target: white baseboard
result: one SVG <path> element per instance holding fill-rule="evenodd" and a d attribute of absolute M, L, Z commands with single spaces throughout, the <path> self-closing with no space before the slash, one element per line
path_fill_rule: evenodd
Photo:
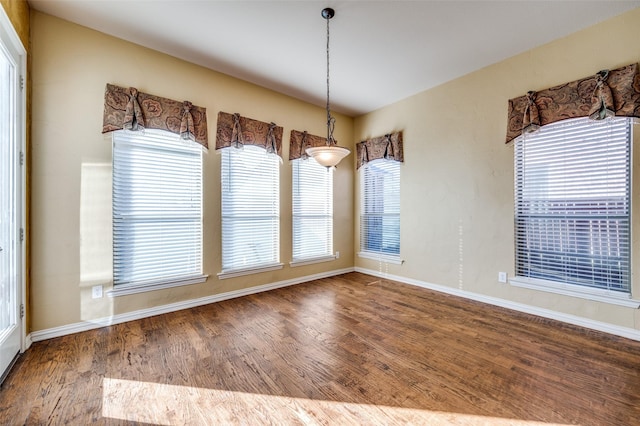
<path fill-rule="evenodd" d="M 29 349 L 29 348 L 33 342 L 31 333 L 30 333 L 26 335 L 24 341 L 23 348 L 22 352 L 24 352 Z"/>
<path fill-rule="evenodd" d="M 25 349 L 28 349 L 31 343 L 107 326 L 195 307 L 302 283 L 355 271 L 420 287 L 497 306 L 564 322 L 575 325 L 635 340 L 640 342 L 640 330 L 618 326 L 568 314 L 475 293 L 395 275 L 382 273 L 364 268 L 356 267 L 330 271 L 253 287 L 175 303 L 111 316 L 90 321 L 86 321 L 32 332 L 25 338 Z"/>
<path fill-rule="evenodd" d="M 296 278 L 224 293 L 174 303 L 166 305 L 119 314 L 90 321 L 85 321 L 67 325 L 32 332 L 29 336 L 29 345 L 34 342 L 50 339 L 102 327 L 126 322 L 204 305 L 262 292 L 324 278 L 355 271 L 353 267 L 350 267 Z"/>
<path fill-rule="evenodd" d="M 366 274 L 428 289 L 485 303 L 509 309 L 559 321 L 639 341 L 640 341 L 640 330 L 610 324 L 585 318 L 520 303 L 498 298 L 483 295 L 458 289 L 385 273 L 381 273 L 377 271 L 359 267 L 355 267 L 354 271 Z"/>

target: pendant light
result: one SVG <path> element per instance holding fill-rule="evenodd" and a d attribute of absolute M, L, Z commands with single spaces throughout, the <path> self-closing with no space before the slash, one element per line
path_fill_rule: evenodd
<path fill-rule="evenodd" d="M 330 36 L 329 27 L 329 20 L 335 16 L 335 11 L 331 8 L 326 8 L 322 10 L 322 17 L 327 21 L 327 45 L 326 49 L 327 57 L 327 100 L 326 104 L 327 126 L 327 138 L 325 146 L 311 147 L 306 149 L 306 153 L 317 161 L 321 165 L 328 168 L 334 167 L 345 157 L 350 153 L 349 149 L 338 146 L 333 136 L 333 132 L 335 124 L 335 118 L 331 116 L 330 107 L 330 98 L 329 47 Z"/>

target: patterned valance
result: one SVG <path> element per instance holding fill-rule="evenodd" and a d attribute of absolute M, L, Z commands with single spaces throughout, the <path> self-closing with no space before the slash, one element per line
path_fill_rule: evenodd
<path fill-rule="evenodd" d="M 402 132 L 396 132 L 398 133 L 389 134 L 360 142 L 356 145 L 357 153 L 357 169 L 368 162 L 378 159 L 383 159 L 394 160 L 400 162 L 404 162 L 403 151 L 403 141 Z"/>
<path fill-rule="evenodd" d="M 103 122 L 103 133 L 124 129 L 128 130 L 157 129 L 163 130 L 178 134 L 184 139 L 190 139 L 200 143 L 203 147 L 208 148 L 208 142 L 206 112 L 206 108 L 194 106 L 188 101 L 182 102 L 143 93 L 134 88 L 124 88 L 107 83 L 105 92 Z"/>
<path fill-rule="evenodd" d="M 254 145 L 263 147 L 268 153 L 275 153 L 281 157 L 282 145 L 283 128 L 273 123 L 268 123 L 240 116 L 239 114 L 230 114 L 220 111 L 218 117 L 216 139 L 216 150 L 232 146 L 239 147 L 243 145 Z"/>
<path fill-rule="evenodd" d="M 640 75 L 637 63 L 614 70 L 603 70 L 592 76 L 537 92 L 530 91 L 527 95 L 509 100 L 508 111 L 508 125 L 506 139 L 506 143 L 510 143 L 521 134 L 537 130 L 541 126 L 566 119 L 587 116 L 595 120 L 603 119 L 611 116 L 640 117 Z"/>
<path fill-rule="evenodd" d="M 308 157 L 305 150 L 310 147 L 325 146 L 327 138 L 309 134 L 305 131 L 301 132 L 296 130 L 291 130 L 290 139 L 289 160 L 293 160 L 301 158 L 306 158 Z"/>

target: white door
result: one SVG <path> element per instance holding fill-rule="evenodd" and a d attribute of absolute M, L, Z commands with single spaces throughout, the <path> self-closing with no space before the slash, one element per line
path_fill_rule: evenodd
<path fill-rule="evenodd" d="M 20 85 L 21 53 L 15 44 L 15 33 L 3 11 L 0 20 L 0 230 L 0 376 L 4 378 L 4 374 L 21 349 L 22 331 L 22 323 L 20 313 L 22 282 L 22 247 L 20 231 L 22 220 L 22 168 L 21 164 L 22 134 L 21 108 L 22 98 Z"/>

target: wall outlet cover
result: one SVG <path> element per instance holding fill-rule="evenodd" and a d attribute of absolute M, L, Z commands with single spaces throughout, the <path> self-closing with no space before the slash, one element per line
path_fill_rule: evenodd
<path fill-rule="evenodd" d="M 103 289 L 101 285 L 97 285 L 99 286 L 93 286 L 92 289 L 92 297 L 93 299 L 102 298 L 103 296 Z"/>

